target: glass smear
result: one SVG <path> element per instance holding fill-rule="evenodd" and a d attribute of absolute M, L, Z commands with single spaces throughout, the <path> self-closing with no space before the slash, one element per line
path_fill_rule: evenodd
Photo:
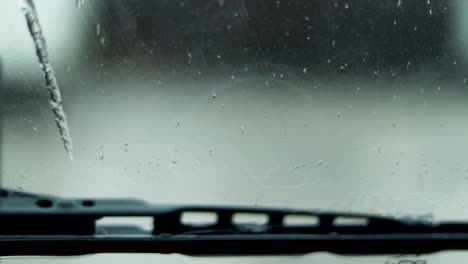
<path fill-rule="evenodd" d="M 72 146 L 72 142 L 70 134 L 66 115 L 63 109 L 61 93 L 52 67 L 49 61 L 45 37 L 42 32 L 33 0 L 20 0 L 21 8 L 25 16 L 29 31 L 34 43 L 38 59 L 43 72 L 50 99 L 50 105 L 55 116 L 55 120 L 59 130 L 61 137 L 70 160 L 73 160 Z"/>

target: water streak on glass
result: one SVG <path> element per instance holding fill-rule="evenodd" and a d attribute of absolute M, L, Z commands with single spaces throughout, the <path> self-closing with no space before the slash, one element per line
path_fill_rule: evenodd
<path fill-rule="evenodd" d="M 43 72 L 50 99 L 50 105 L 55 116 L 55 120 L 59 130 L 66 151 L 70 159 L 73 160 L 72 143 L 68 125 L 67 117 L 63 109 L 60 89 L 51 64 L 50 65 L 47 49 L 46 41 L 41 28 L 33 0 L 21 0 L 21 8 L 24 13 L 29 31 L 34 43 L 38 59 Z"/>

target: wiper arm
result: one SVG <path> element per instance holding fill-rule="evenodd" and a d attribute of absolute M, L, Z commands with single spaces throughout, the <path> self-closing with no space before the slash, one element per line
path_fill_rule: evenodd
<path fill-rule="evenodd" d="M 468 223 L 447 223 L 435 224 L 364 214 L 340 213 L 319 211 L 285 210 L 273 208 L 197 206 L 181 206 L 152 204 L 136 199 L 72 199 L 7 190 L 2 189 L 0 193 L 0 256 L 23 255 L 76 255 L 98 253 L 177 253 L 189 255 L 258 255 L 303 254 L 320 251 L 325 251 L 342 254 L 419 254 L 451 249 L 468 249 Z M 102 217 L 131 217 L 141 216 L 153 218 L 154 227 L 150 230 L 143 230 L 128 225 L 112 226 L 101 226 L 96 223 Z M 204 225 L 192 225 L 183 223 L 180 216 L 187 212 L 202 212 L 214 214 L 218 220 Z M 233 216 L 240 213 L 260 214 L 266 216 L 267 220 L 266 224 L 237 224 L 233 222 Z M 317 223 L 295 225 L 286 225 L 283 219 L 295 216 L 317 218 Z M 353 219 L 347 224 L 338 224 L 339 219 Z"/>

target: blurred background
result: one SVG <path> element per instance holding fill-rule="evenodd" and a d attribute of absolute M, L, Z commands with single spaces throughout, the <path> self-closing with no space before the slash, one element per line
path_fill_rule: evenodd
<path fill-rule="evenodd" d="M 0 2 L 0 77 L 2 81 L 1 182 L 3 187 L 35 192 L 80 197 L 136 197 L 159 203 L 227 204 L 358 211 L 406 217 L 423 217 L 430 220 L 467 219 L 468 157 L 467 123 L 468 103 L 468 2 L 443 0 L 338 0 L 334 1 L 276 0 L 142 1 L 36 0 L 37 11 L 47 42 L 50 59 L 61 89 L 73 141 L 75 161 L 68 160 L 49 103 L 48 94 L 23 14 L 16 0 Z M 313 260 L 335 263 L 337 258 L 323 254 Z M 357 259 L 345 258 L 339 263 L 354 263 Z M 359 259 L 360 263 L 377 263 L 373 259 Z M 272 263 L 270 258 L 255 261 Z M 177 257 L 176 262 L 189 260 Z M 301 263 L 305 258 L 293 259 Z"/>

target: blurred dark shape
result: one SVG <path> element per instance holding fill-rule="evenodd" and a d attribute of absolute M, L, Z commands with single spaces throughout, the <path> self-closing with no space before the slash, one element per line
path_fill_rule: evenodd
<path fill-rule="evenodd" d="M 177 1 L 161 0 L 153 1 L 131 0 L 102 1 L 97 8 L 107 44 L 102 50 L 106 58 L 125 62 L 137 54 L 143 58 L 172 66 L 187 65 L 187 54 L 190 53 L 192 67 L 199 67 L 220 60 L 219 53 L 222 61 L 233 63 L 241 63 L 255 61 L 285 64 L 300 66 L 310 66 L 314 69 L 336 66 L 338 72 L 339 66 L 346 63 L 355 70 L 385 69 L 392 70 L 404 70 L 409 60 L 413 66 L 422 65 L 433 68 L 452 59 L 452 54 L 447 54 L 448 36 L 450 29 L 450 12 L 454 7 L 449 0 L 429 1 L 403 1 L 399 7 L 396 0 L 375 1 L 371 0 L 324 1 L 320 0 L 253 0 L 213 1 L 193 0 Z"/>

